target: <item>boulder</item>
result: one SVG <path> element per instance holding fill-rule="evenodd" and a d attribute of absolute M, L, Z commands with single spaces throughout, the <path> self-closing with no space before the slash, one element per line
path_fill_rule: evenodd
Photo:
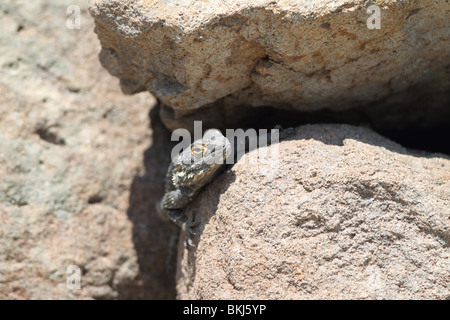
<path fill-rule="evenodd" d="M 173 232 L 153 214 L 154 202 L 163 194 L 163 166 L 169 162 L 170 146 L 158 145 L 158 140 L 168 134 L 161 130 L 152 138 L 156 124 L 149 130 L 148 111 L 155 102 L 147 92 L 129 98 L 122 94 L 115 80 L 101 66 L 98 60 L 99 44 L 93 31 L 93 20 L 88 13 L 86 1 L 62 2 L 58 0 L 16 1 L 2 0 L 0 4 L 0 136 L 0 299 L 75 299 L 138 298 L 169 299 L 175 296 L 173 276 L 167 270 L 165 264 L 168 254 L 167 245 Z M 69 4 L 80 7 L 81 29 L 66 29 L 66 11 Z M 76 284 L 73 271 L 81 272 L 80 290 L 66 284 Z"/>
<path fill-rule="evenodd" d="M 188 208 L 186 212 L 193 212 L 199 225 L 194 243 L 197 249 L 187 250 L 180 246 L 177 290 L 179 299 L 449 299 L 450 287 L 450 158 L 444 155 L 412 152 L 366 128 L 346 125 L 308 125 L 295 128 L 296 134 L 280 144 L 269 146 L 264 157 L 256 164 L 251 164 L 258 151 L 249 152 L 232 168 L 212 182 Z"/>
<path fill-rule="evenodd" d="M 195 119 L 213 122 L 211 126 L 217 127 L 226 122 L 233 124 L 247 113 L 256 112 L 246 107 L 269 106 L 273 108 L 305 112 L 324 110 L 339 111 L 356 108 L 353 115 L 387 130 L 403 127 L 417 127 L 442 125 L 450 117 L 449 100 L 450 81 L 448 67 L 450 59 L 448 22 L 450 18 L 446 3 L 438 0 L 408 0 L 374 1 L 351 0 L 330 1 L 320 0 L 302 1 L 266 0 L 250 1 L 228 0 L 177 1 L 91 0 L 88 7 L 95 20 L 97 34 L 102 44 L 101 59 L 103 66 L 120 79 L 122 90 L 129 94 L 144 91 L 150 91 L 167 107 L 162 119 L 169 128 L 188 127 L 185 119 L 195 112 Z M 379 11 L 380 29 L 369 29 L 377 12 L 368 7 L 375 4 Z M 294 118 L 302 119 L 303 115 L 297 114 Z"/>

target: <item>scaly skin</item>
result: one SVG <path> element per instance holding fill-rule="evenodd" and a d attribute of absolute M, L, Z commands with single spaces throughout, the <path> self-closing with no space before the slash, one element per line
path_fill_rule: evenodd
<path fill-rule="evenodd" d="M 173 160 L 168 169 L 166 176 L 165 193 L 161 200 L 157 205 L 157 210 L 163 218 L 167 218 L 173 222 L 186 232 L 186 247 L 193 246 L 192 242 L 194 222 L 185 215 L 182 209 L 187 206 L 200 191 L 226 168 L 226 160 L 231 154 L 233 148 L 229 140 L 221 134 L 220 130 L 212 129 L 206 132 L 203 138 L 195 141 L 186 149 Z M 289 128 L 284 130 L 278 125 L 275 130 L 282 130 L 278 137 L 281 139 L 286 137 L 295 133 L 295 129 Z M 265 136 L 261 137 L 268 142 L 273 142 L 271 132 Z M 249 150 L 248 139 L 242 142 L 245 146 L 245 151 Z M 235 161 L 237 156 L 237 150 L 235 145 L 234 155 Z M 259 138 L 256 147 L 259 147 Z"/>
<path fill-rule="evenodd" d="M 182 209 L 195 198 L 205 185 L 210 182 L 226 168 L 225 160 L 231 153 L 231 145 L 227 138 L 223 136 L 219 130 L 212 129 L 205 132 L 203 138 L 195 141 L 172 161 L 168 169 L 166 176 L 165 193 L 157 207 L 159 213 L 173 222 L 186 232 L 186 246 L 193 246 L 192 241 L 194 223 L 184 214 Z"/>

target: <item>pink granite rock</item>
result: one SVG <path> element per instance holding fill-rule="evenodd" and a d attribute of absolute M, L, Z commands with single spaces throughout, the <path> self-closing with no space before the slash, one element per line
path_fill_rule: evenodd
<path fill-rule="evenodd" d="M 195 240 L 197 249 L 189 251 L 180 249 L 177 290 L 179 299 L 450 299 L 450 253 L 448 249 L 450 241 L 450 158 L 440 154 L 413 153 L 368 129 L 344 125 L 308 125 L 296 128 L 296 136 L 275 146 L 280 150 L 278 159 L 269 157 L 267 162 L 254 165 L 246 163 L 255 151 L 244 156 L 235 166 L 212 183 L 187 210 L 197 209 L 196 217 L 199 235 Z"/>

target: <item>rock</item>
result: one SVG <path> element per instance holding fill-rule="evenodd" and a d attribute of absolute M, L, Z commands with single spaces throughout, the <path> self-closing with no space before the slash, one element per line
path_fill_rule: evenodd
<path fill-rule="evenodd" d="M 249 161 L 256 151 L 246 154 L 233 168 L 222 175 L 205 189 L 187 211 L 196 210 L 196 220 L 199 224 L 195 250 L 185 251 L 180 247 L 177 289 L 179 299 L 449 299 L 450 285 L 450 158 L 444 155 L 412 152 L 366 128 L 346 125 L 307 125 L 296 128 L 296 135 L 269 148 L 267 161 L 251 165 Z"/>
<path fill-rule="evenodd" d="M 149 125 L 148 112 L 155 100 L 146 93 L 130 97 L 124 96 L 117 87 L 117 81 L 104 70 L 98 61 L 99 44 L 93 31 L 93 20 L 88 13 L 86 1 L 19 1 L 3 0 L 0 4 L 0 124 L 0 299 L 40 299 L 171 298 L 175 296 L 173 280 L 164 265 L 168 255 L 167 244 L 171 236 L 171 229 L 160 221 L 154 213 L 154 202 L 162 195 L 164 174 L 160 166 L 166 165 L 169 161 L 159 154 L 167 154 L 171 145 L 162 146 L 157 142 L 168 133 L 158 132 L 158 137 L 153 137 Z M 81 7 L 81 30 L 66 29 L 66 9 L 70 4 Z M 77 265 L 81 273 L 81 289 L 69 289 L 66 284 L 71 265 Z"/>
<path fill-rule="evenodd" d="M 128 94 L 147 90 L 155 95 L 167 107 L 162 119 L 169 128 L 188 127 L 185 119 L 202 107 L 195 115 L 196 120 L 212 121 L 215 128 L 226 122 L 235 123 L 244 113 L 251 112 L 244 106 L 264 106 L 299 111 L 331 110 L 336 111 L 359 107 L 354 112 L 360 119 L 390 130 L 402 127 L 447 125 L 450 117 L 449 98 L 450 85 L 448 67 L 450 58 L 448 21 L 450 17 L 445 2 L 432 0 L 407 1 L 403 0 L 383 1 L 380 9 L 381 29 L 368 30 L 367 24 L 373 14 L 366 11 L 373 2 L 354 0 L 328 1 L 321 0 L 305 1 L 262 0 L 245 2 L 236 0 L 224 1 L 207 0 L 197 1 L 177 1 L 90 0 L 89 9 L 95 20 L 97 33 L 102 45 L 101 62 L 110 73 L 120 78 L 122 90 Z M 302 119 L 304 115 L 298 114 L 294 118 Z"/>
<path fill-rule="evenodd" d="M 148 110 L 155 104 L 155 99 L 147 93 L 126 97 L 116 89 L 117 83 L 98 63 L 99 44 L 93 33 L 94 21 L 88 14 L 86 1 L 23 1 L 3 0 L 0 4 L 0 192 L 0 299 L 169 299 L 175 297 L 174 270 L 170 268 L 173 254 L 168 248 L 175 235 L 174 229 L 160 221 L 153 207 L 163 192 L 165 170 L 170 160 L 170 136 L 157 117 L 158 108 L 152 108 L 149 128 Z M 411 292 L 417 297 L 448 298 L 448 269 L 445 261 L 448 248 L 448 160 L 442 156 L 429 157 L 397 154 L 376 146 L 383 143 L 390 150 L 404 150 L 369 133 L 373 146 L 347 139 L 344 145 L 317 149 L 329 154 L 348 146 L 376 149 L 380 168 L 390 168 L 398 163 L 391 159 L 394 154 L 405 162 L 392 174 L 381 177 L 383 170 L 361 180 L 354 170 L 347 178 L 342 171 L 323 179 L 320 173 L 333 169 L 333 161 L 313 157 L 306 140 L 283 142 L 279 147 L 304 146 L 307 158 L 300 168 L 291 161 L 300 154 L 294 152 L 281 160 L 294 172 L 280 171 L 281 178 L 270 180 L 238 165 L 212 185 L 190 209 L 203 201 L 218 206 L 218 212 L 205 227 L 199 244 L 198 261 L 191 254 L 187 257 L 199 265 L 197 275 L 193 277 L 191 266 L 183 264 L 178 278 L 179 296 L 208 296 L 197 289 L 209 283 L 239 289 L 263 275 L 262 283 L 239 293 L 252 296 L 259 287 L 268 295 L 279 297 L 285 292 L 270 288 L 267 279 L 281 277 L 288 296 L 299 287 L 315 292 L 315 282 L 321 288 L 334 286 L 322 266 L 317 274 L 310 276 L 308 266 L 343 264 L 342 284 L 352 269 L 341 256 L 355 253 L 355 269 L 360 261 L 371 290 L 349 287 L 367 297 L 380 297 L 387 281 L 395 281 L 401 298 Z M 117 40 L 124 35 L 139 48 L 153 32 L 136 9 L 137 1 L 127 8 L 136 19 L 107 22 L 96 8 L 120 6 L 120 2 L 112 1 L 108 4 L 93 1 L 91 5 L 100 37 L 116 25 L 118 32 L 111 40 L 120 55 L 101 54 L 103 64 L 114 74 L 126 73 L 135 74 L 157 67 L 154 86 L 166 90 L 167 100 L 176 100 L 180 86 L 172 80 L 175 73 L 186 74 L 182 59 L 178 69 L 171 63 L 179 57 L 178 42 L 160 32 L 162 48 L 149 46 L 122 59 L 128 47 Z M 232 67 L 223 76 L 241 73 L 235 80 L 238 88 L 230 94 L 221 89 L 225 96 L 217 98 L 212 94 L 218 72 L 213 69 L 202 85 L 206 91 L 195 98 L 214 101 L 211 109 L 218 116 L 208 126 L 227 118 L 226 127 L 240 119 L 249 124 L 247 116 L 235 112 L 232 101 L 244 95 L 239 87 L 247 78 L 245 61 L 232 60 Z M 445 11 L 436 10 L 433 20 L 436 33 L 426 33 L 430 24 L 422 24 L 408 36 L 420 45 L 426 40 L 436 51 L 419 50 L 414 54 L 426 53 L 427 57 L 406 67 L 402 75 L 406 81 L 412 67 L 420 77 L 421 66 L 433 60 L 429 84 L 441 79 L 433 68 L 448 57 L 434 37 L 441 34 L 440 23 Z M 244 187 L 246 180 L 237 180 L 232 184 L 233 174 L 239 177 L 249 176 L 247 184 L 249 188 L 260 182 L 241 202 L 242 210 L 253 207 L 264 209 L 265 198 L 287 202 L 279 205 L 286 214 L 259 221 L 255 216 L 266 212 L 248 211 L 240 225 L 222 213 L 235 210 L 238 203 L 230 203 L 225 211 L 221 203 L 238 196 L 235 191 Z M 238 236 L 267 251 L 267 256 L 279 259 L 287 252 L 287 263 L 265 269 L 262 263 L 255 266 L 256 276 L 239 278 L 252 262 L 240 257 Z M 217 235 L 213 244 L 226 255 L 221 262 L 202 255 L 215 218 L 227 217 L 217 225 L 218 230 L 230 227 L 229 235 Z M 430 12 L 431 2 L 419 1 L 398 8 L 392 15 L 409 12 L 411 19 L 425 19 L 422 14 Z M 258 45 L 252 50 L 254 36 L 249 33 L 240 40 L 236 56 L 252 60 L 260 51 Z M 184 112 L 192 117 L 190 106 L 185 110 L 168 103 L 161 109 L 166 125 L 173 113 L 173 127 L 181 123 L 178 116 Z M 240 13 L 251 21 L 268 17 L 276 11 L 276 3 L 270 11 L 242 4 L 247 9 Z M 68 5 L 81 7 L 81 29 L 66 29 Z M 195 31 L 187 38 L 201 41 L 194 46 L 214 45 L 213 28 L 208 27 L 204 36 L 198 36 Z M 359 154 L 347 155 L 353 162 L 338 165 L 356 170 L 371 169 L 358 162 Z M 136 78 L 125 76 L 120 80 L 126 92 L 140 91 L 134 86 Z M 80 290 L 68 288 L 73 270 L 81 272 Z M 225 33 L 229 34 L 241 20 L 224 17 Z M 290 227 L 297 233 L 273 235 L 280 238 L 267 237 L 268 231 Z M 400 224 L 394 224 L 390 214 L 382 212 L 383 204 L 390 205 Z M 215 207 L 204 207 L 199 219 L 206 219 L 215 212 Z M 342 142 L 342 138 L 331 138 L 337 129 L 329 129 L 322 140 Z M 185 10 L 185 19 L 196 19 L 200 26 L 204 17 Z M 241 229 L 252 223 L 267 227 L 254 229 L 247 235 Z M 424 107 L 416 117 L 425 123 L 430 110 Z M 143 56 L 153 48 L 155 56 L 148 55 L 149 65 L 140 65 Z M 425 101 L 440 106 L 440 95 L 432 95 Z M 339 187 L 346 187 L 342 181 L 348 181 L 348 193 L 339 198 Z M 321 183 L 333 182 L 333 176 L 338 180 L 326 190 L 334 193 L 327 195 Z M 207 280 L 216 272 L 230 276 L 224 279 Z M 232 237 L 233 247 L 222 246 L 224 236 Z M 222 267 L 206 275 L 210 263 L 217 263 Z M 315 128 L 308 134 L 300 128 L 299 137 L 314 137 Z M 299 191 L 295 204 L 284 196 Z M 446 88 L 448 82 L 442 81 L 429 92 Z M 250 92 L 263 82 L 251 80 Z M 224 194 L 219 197 L 213 186 L 222 186 Z M 300 169 L 300 187 L 292 180 Z M 175 78 L 184 86 L 191 85 L 188 79 Z M 261 236 L 274 244 L 273 248 L 261 242 Z M 224 106 L 220 116 L 213 107 L 218 105 Z M 407 11 L 415 7 L 424 4 L 421 11 Z M 332 205 L 335 194 L 342 203 Z M 161 64 L 150 63 L 152 58 L 161 59 Z M 259 60 L 258 65 L 272 61 L 268 58 Z M 188 92 L 180 101 L 191 101 Z M 150 6 L 161 2 L 138 2 Z M 315 175 L 308 165 L 318 167 Z M 268 45 L 258 44 L 265 50 L 271 50 Z M 395 249 L 400 262 L 394 263 Z M 393 104 L 404 100 L 390 98 Z M 202 116 L 204 108 L 194 110 Z M 290 23 L 295 23 L 296 8 Z M 417 98 L 412 92 L 407 101 Z M 352 247 L 351 237 L 359 242 Z M 274 250 L 280 248 L 280 255 L 274 255 Z M 192 9 L 204 2 L 194 2 Z M 130 64 L 125 67 L 114 60 Z M 311 259 L 297 261 L 298 256 Z M 212 11 L 211 22 L 217 21 Z M 224 289 L 223 296 L 232 295 Z M 157 19 L 162 29 L 166 25 Z M 404 50 L 405 57 L 412 52 Z"/>

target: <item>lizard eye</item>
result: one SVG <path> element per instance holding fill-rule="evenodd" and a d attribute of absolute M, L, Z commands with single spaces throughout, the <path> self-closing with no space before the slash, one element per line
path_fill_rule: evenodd
<path fill-rule="evenodd" d="M 200 145 L 196 145 L 192 146 L 191 151 L 193 155 L 203 155 L 207 148 L 208 147 L 204 144 Z"/>

